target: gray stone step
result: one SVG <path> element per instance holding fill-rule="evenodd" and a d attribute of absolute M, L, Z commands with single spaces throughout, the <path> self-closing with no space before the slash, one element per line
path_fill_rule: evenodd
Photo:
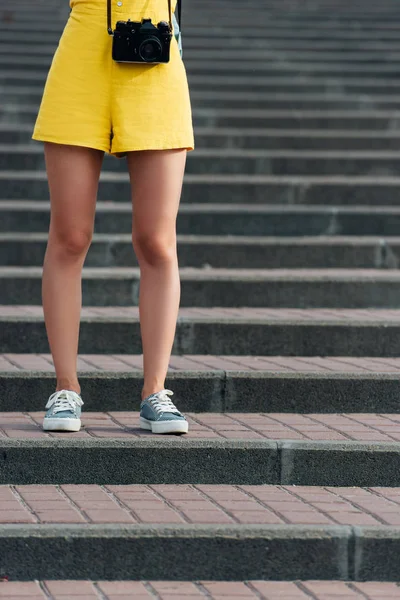
<path fill-rule="evenodd" d="M 281 60 L 261 61 L 248 60 L 238 61 L 210 61 L 206 59 L 185 59 L 185 64 L 189 73 L 208 75 L 222 73 L 244 75 L 248 75 L 249 71 L 258 74 L 276 76 L 282 74 L 287 76 L 310 75 L 324 75 L 332 77 L 350 78 L 362 75 L 368 78 L 375 77 L 379 79 L 399 77 L 400 69 L 400 63 L 376 65 L 372 64 L 333 64 L 329 62 L 312 63 L 306 61 L 293 63 Z M 8 68 L 15 69 L 17 65 L 3 62 L 2 69 Z M 48 62 L 46 58 L 46 64 L 41 66 L 44 74 L 48 69 Z M 26 69 L 26 64 L 22 60 L 20 64 L 22 69 Z"/>
<path fill-rule="evenodd" d="M 337 206 L 344 205 L 382 206 L 387 208 L 391 205 L 400 205 L 400 178 L 383 176 L 341 177 L 262 176 L 228 175 L 192 175 L 186 174 L 184 182 L 182 203 L 221 203 L 228 204 L 235 203 L 242 204 L 245 197 L 249 204 L 329 205 Z M 43 229 L 43 205 L 36 206 L 37 202 L 48 199 L 48 184 L 46 173 L 42 171 L 0 171 L 0 187 L 3 198 L 10 201 L 19 200 L 24 201 L 22 210 L 27 210 L 29 203 L 35 213 L 32 217 L 32 222 L 21 226 L 31 230 Z M 121 203 L 126 203 L 130 197 L 130 187 L 128 175 L 103 172 L 101 173 L 98 197 L 99 201 L 113 201 L 113 210 Z M 8 201 L 7 210 L 14 209 Z"/>
<path fill-rule="evenodd" d="M 297 50 L 308 53 L 313 51 L 345 53 L 350 52 L 361 52 L 388 53 L 400 51 L 400 44 L 398 38 L 374 40 L 367 37 L 363 38 L 328 39 L 322 36 L 317 39 L 297 38 L 294 31 L 292 37 L 286 35 L 281 37 L 252 37 L 252 48 L 266 49 L 272 51 L 289 51 Z M 43 35 L 30 32 L 25 32 L 22 40 L 16 41 L 15 33 L 3 30 L 0 45 L 0 53 L 12 52 L 18 55 L 26 53 L 28 45 L 30 53 L 43 56 L 43 54 L 53 53 L 57 46 L 59 38 L 59 34 L 46 34 L 46 40 L 43 39 Z M 187 37 L 185 28 L 185 54 L 195 48 L 202 50 L 214 48 L 217 53 L 220 48 L 225 49 L 230 48 L 234 49 L 243 48 L 243 39 L 240 35 L 228 38 L 223 36 L 209 37 L 206 44 L 204 37 L 200 37 L 198 32 Z M 310 35 L 317 33 L 310 30 Z"/>
<path fill-rule="evenodd" d="M 399 42 L 397 30 L 383 29 L 353 30 L 341 28 L 323 30 L 312 27 L 306 28 L 293 27 L 285 29 L 275 28 L 265 31 L 265 27 L 258 31 L 253 28 L 240 28 L 240 35 L 237 30 L 232 34 L 232 28 L 226 27 L 201 27 L 197 24 L 189 27 L 186 22 L 184 34 L 186 39 L 190 39 L 190 43 L 208 47 L 212 46 L 215 40 L 220 44 L 218 40 L 225 39 L 229 43 L 233 40 L 240 40 L 242 45 L 251 36 L 252 44 L 265 41 L 266 37 L 273 43 L 287 41 L 289 45 L 295 43 L 305 43 L 309 44 L 313 42 L 339 44 L 343 43 L 349 46 L 356 46 L 368 44 L 368 48 L 375 43 L 395 44 Z M 16 33 L 23 33 L 23 39 L 21 43 L 29 49 L 31 44 L 58 44 L 64 23 L 59 23 L 55 29 L 42 31 L 32 27 L 30 21 L 22 30 L 20 26 L 9 26 L 1 28 L 1 42 L 14 43 L 16 38 Z"/>
<path fill-rule="evenodd" d="M 318 412 L 327 415 L 341 413 L 358 413 L 368 420 L 371 413 L 399 414 L 400 366 L 398 358 L 350 357 L 283 357 L 175 354 L 175 349 L 170 360 L 165 386 L 174 391 L 174 398 L 183 411 L 191 411 L 195 413 L 238 412 L 245 410 L 250 413 L 270 411 L 284 415 L 295 412 L 299 415 Z M 142 355 L 80 354 L 78 360 L 79 376 L 85 403 L 85 411 L 125 411 L 138 410 L 143 382 L 143 359 Z M 43 412 L 45 402 L 55 388 L 54 366 L 50 354 L 23 354 L 9 353 L 0 356 L 0 408 L 3 422 L 16 411 L 27 411 L 26 397 L 29 397 L 29 410 Z M 346 421 L 352 431 L 363 432 L 371 439 L 392 440 L 376 430 L 366 431 L 364 425 L 354 426 L 354 422 Z M 342 435 L 332 432 L 333 421 L 323 435 L 336 435 L 336 439 L 343 439 Z M 275 420 L 269 430 L 274 438 L 279 424 Z M 384 418 L 387 426 L 398 432 L 398 425 Z M 138 335 L 131 342 L 131 351 L 135 351 Z M 309 420 L 305 421 L 315 431 L 315 422 Z M 178 347 L 184 352 L 184 345 L 178 340 Z M 288 432 L 298 437 L 293 428 Z M 299 424 L 303 417 L 298 416 Z"/>
<path fill-rule="evenodd" d="M 268 356 L 286 356 L 309 357 L 315 356 L 396 357 L 400 352 L 400 315 L 395 311 L 349 311 L 336 310 L 320 311 L 316 309 L 295 311 L 281 309 L 257 310 L 245 308 L 232 311 L 213 308 L 200 310 L 195 309 L 180 309 L 172 354 L 176 355 L 189 354 L 193 355 Z M 113 308 L 98 310 L 85 308 L 81 319 L 79 352 L 86 354 L 121 354 L 142 353 L 138 309 L 133 307 L 130 311 Z M 48 353 L 49 349 L 42 312 L 31 307 L 2 306 L 0 310 L 0 326 L 2 333 L 0 341 L 0 353 Z M 391 367 L 392 362 L 371 362 L 371 367 L 384 370 Z M 338 369 L 342 366 L 340 361 L 331 363 Z M 299 362 L 306 369 L 308 362 Z M 318 368 L 311 362 L 310 368 Z"/>
<path fill-rule="evenodd" d="M 169 439 L 143 436 L 135 437 L 132 429 L 118 438 L 70 437 L 66 439 L 61 437 L 0 439 L 0 449 L 2 456 L 6 456 L 0 475 L 0 484 L 122 484 L 212 484 L 255 485 L 260 484 L 346 486 L 400 486 L 400 442 L 375 442 L 365 443 L 349 441 L 314 441 L 241 439 L 239 430 L 234 439 L 181 438 L 172 435 Z M 77 470 L 76 463 L 86 466 Z"/>
<path fill-rule="evenodd" d="M 346 551 L 357 540 L 357 548 L 363 548 L 363 559 L 359 572 L 375 574 L 373 555 L 379 549 L 388 579 L 394 578 L 398 567 L 392 547 L 397 552 L 398 540 L 395 532 L 382 530 L 365 532 L 357 527 L 357 538 L 353 534 L 352 529 L 344 526 L 284 526 L 278 527 L 262 525 L 148 525 L 79 525 L 73 524 L 56 525 L 42 524 L 38 525 L 3 525 L 0 529 L 0 551 L 5 554 L 4 566 L 14 581 L 45 578 L 51 587 L 52 581 L 74 577 L 75 585 L 79 584 L 78 579 L 88 578 L 113 580 L 176 579 L 181 581 L 189 579 L 212 581 L 219 578 L 230 580 L 258 578 L 289 579 L 304 577 L 315 580 L 330 575 L 329 579 L 348 577 L 349 569 L 354 557 Z M 27 554 L 33 558 L 27 565 Z M 136 598 L 146 598 L 151 596 L 140 595 Z M 244 555 L 252 559 L 242 561 Z M 291 559 L 282 561 L 281 556 Z M 113 586 L 107 583 L 108 589 Z"/>
<path fill-rule="evenodd" d="M 193 107 L 193 120 L 195 127 L 230 128 L 272 128 L 316 130 L 325 129 L 357 131 L 380 132 L 395 131 L 400 129 L 400 124 L 398 111 L 389 111 L 364 109 L 356 111 L 344 110 L 333 111 L 329 110 L 287 110 L 237 109 L 207 108 Z M 32 129 L 38 113 L 38 107 L 36 103 L 22 104 L 14 98 L 14 104 L 6 103 L 0 107 L 0 123 L 17 124 L 23 123 L 32 125 Z"/>
<path fill-rule="evenodd" d="M 285 60 L 288 64 L 301 62 L 314 65 L 322 62 L 338 65 L 360 64 L 377 65 L 397 65 L 400 61 L 400 51 L 395 50 L 379 52 L 372 50 L 339 52 L 323 51 L 317 52 L 270 48 L 267 42 L 258 44 L 255 48 L 239 48 L 222 46 L 222 48 L 209 47 L 191 48 L 185 46 L 185 63 L 190 71 L 191 61 L 207 61 L 211 59 L 226 63 L 234 61 L 239 64 L 244 61 L 252 61 L 260 63 L 264 61 L 276 62 Z M 56 45 L 48 46 L 36 45 L 33 52 L 26 56 L 26 48 L 16 45 L 2 46 L 0 43 L 0 66 L 1 70 L 16 69 L 26 69 L 33 65 L 36 72 L 49 69 Z"/>
<path fill-rule="evenodd" d="M 357 268 L 397 269 L 400 263 L 400 238 L 336 237 L 307 237 L 293 238 L 263 237 L 252 232 L 251 221 L 257 219 L 256 212 L 249 221 L 249 230 L 246 237 L 243 231 L 233 234 L 238 217 L 233 215 L 221 215 L 222 222 L 227 226 L 232 223 L 231 233 L 225 234 L 215 231 L 214 235 L 206 228 L 209 216 L 204 224 L 207 235 L 186 234 L 180 233 L 185 225 L 190 225 L 191 219 L 178 219 L 178 259 L 181 267 L 248 268 Z M 28 233 L 0 233 L 0 266 L 42 266 L 48 238 L 48 233 Z M 122 234 L 103 233 L 95 234 L 85 262 L 87 267 L 110 266 L 125 267 L 139 265 L 133 251 L 130 233 Z M 288 232 L 278 230 L 279 225 L 285 225 L 285 213 L 273 215 L 278 223 L 273 235 L 283 235 Z M 302 219 L 294 217 L 298 221 L 296 235 L 301 235 L 300 227 L 303 220 L 307 223 L 307 212 Z M 199 219 L 197 230 L 202 223 L 201 215 L 192 214 L 193 219 Z M 394 228 L 399 219 L 392 223 L 388 214 L 389 225 Z M 356 224 L 362 229 L 363 221 L 356 222 L 357 215 L 354 215 Z M 263 222 L 257 222 L 257 230 Z M 291 227 L 289 215 L 287 226 Z M 19 218 L 22 213 L 13 213 Z M 110 219 L 109 213 L 102 216 Z M 106 222 L 107 226 L 116 225 L 112 223 Z M 310 215 L 310 225 L 314 215 Z M 317 218 L 314 227 L 319 223 Z M 269 223 L 269 227 L 273 227 L 273 223 Z M 6 223 L 2 225 L 7 229 Z"/>
<path fill-rule="evenodd" d="M 400 270 L 357 269 L 327 269 L 323 270 L 301 269 L 273 270 L 263 269 L 217 269 L 209 268 L 197 269 L 185 267 L 180 269 L 181 287 L 181 306 L 210 307 L 214 306 L 227 307 L 332 308 L 398 308 L 400 300 Z M 83 302 L 85 306 L 136 306 L 138 302 L 140 275 L 138 268 L 130 267 L 92 268 L 88 267 L 83 270 Z M 0 267 L 0 304 L 41 304 L 41 267 Z"/>
<path fill-rule="evenodd" d="M 365 261 L 377 268 L 396 268 L 400 211 L 398 207 L 382 206 L 375 207 L 359 206 L 340 207 L 260 204 L 226 203 L 209 203 L 196 204 L 190 194 L 195 194 L 195 185 L 189 181 L 185 186 L 186 190 L 178 211 L 177 224 L 182 261 L 197 266 L 207 265 L 233 267 L 241 265 L 260 267 L 267 265 L 279 266 L 280 262 L 294 260 L 293 267 L 300 267 L 305 260 L 316 266 L 332 266 L 342 257 L 359 267 L 366 266 Z M 3 250 L 1 260 L 12 264 L 13 256 L 20 256 L 29 261 L 41 260 L 49 226 L 49 202 L 4 200 L 0 204 L 0 242 Z M 127 251 L 131 255 L 130 244 L 132 206 L 130 202 L 106 202 L 98 201 L 96 206 L 94 246 L 88 260 L 96 267 L 95 261 L 103 260 L 111 265 L 120 260 L 132 263 L 134 256 L 126 256 Z M 27 255 L 20 242 L 30 248 Z M 235 255 L 234 248 L 237 244 L 239 250 Z M 196 249 L 191 254 L 190 248 Z"/>
<path fill-rule="evenodd" d="M 200 148 L 188 153 L 186 170 L 186 174 L 245 174 L 282 176 L 289 175 L 312 176 L 319 175 L 360 176 L 358 175 L 395 176 L 400 175 L 400 165 L 397 152 L 383 151 L 323 151 L 257 150 L 206 148 Z M 45 168 L 44 154 L 41 143 L 24 145 L 0 145 L 0 169 L 6 171 L 20 169 L 39 171 Z M 104 158 L 103 168 L 110 173 L 127 173 L 126 160 L 117 160 L 107 154 Z"/>
<path fill-rule="evenodd" d="M 355 77 L 349 80 L 338 77 L 327 77 L 321 76 L 305 77 L 300 75 L 295 77 L 288 77 L 284 75 L 262 77 L 222 75 L 199 75 L 187 73 L 191 91 L 201 90 L 226 91 L 236 92 L 245 90 L 248 92 L 263 91 L 271 93 L 305 93 L 324 94 L 337 93 L 359 95 L 360 105 L 368 101 L 368 95 L 398 96 L 400 92 L 400 82 L 392 79 L 373 79 Z M 0 83 L 5 86 L 4 92 L 14 93 L 14 97 L 32 93 L 41 94 L 44 80 L 43 74 L 32 71 L 0 70 Z"/>
<path fill-rule="evenodd" d="M 373 95 L 347 94 L 330 92 L 318 94 L 314 93 L 293 93 L 289 92 L 279 93 L 269 93 L 261 91 L 242 91 L 224 90 L 220 91 L 200 90 L 192 89 L 191 98 L 193 109 L 199 108 L 204 109 L 216 109 L 225 107 L 232 110 L 240 110 L 244 105 L 247 111 L 251 109 L 264 110 L 302 110 L 309 111 L 313 110 L 324 111 L 341 110 L 345 111 L 349 110 L 372 111 L 370 110 L 397 111 L 400 107 L 400 96 L 390 95 Z M 39 104 L 42 94 L 42 89 L 38 93 L 29 91 L 29 87 L 24 87 L 20 96 L 18 88 L 10 88 L 3 95 L 4 102 L 11 103 L 15 102 L 27 104 L 32 103 Z M 6 76 L 4 83 L 9 83 Z"/>
<path fill-rule="evenodd" d="M 280 150 L 365 150 L 366 146 L 371 150 L 396 151 L 400 150 L 400 131 L 372 131 L 308 130 L 262 129 L 196 127 L 195 134 L 196 148 L 257 149 Z M 32 125 L 25 123 L 0 123 L 0 144 L 32 144 Z"/>
<path fill-rule="evenodd" d="M 268 12 L 262 13 L 262 10 L 255 21 L 253 15 L 249 12 L 240 18 L 241 22 L 240 35 L 245 36 L 265 33 L 266 36 L 279 37 L 287 35 L 295 29 L 296 38 L 308 34 L 328 37 L 361 35 L 367 38 L 369 33 L 376 36 L 394 37 L 400 28 L 398 21 L 390 15 L 382 18 L 374 15 L 370 19 L 363 21 L 359 19 L 353 21 L 347 17 L 341 18 L 337 14 L 334 19 L 320 17 L 310 22 L 308 15 L 304 15 L 303 20 L 297 18 L 293 19 L 273 18 Z M 191 17 L 190 12 L 186 14 L 185 31 L 187 35 L 205 36 L 204 26 L 207 25 L 207 33 L 210 38 L 219 34 L 222 29 L 224 37 L 231 37 L 237 33 L 232 31 L 231 26 L 237 25 L 238 19 L 237 14 L 221 10 L 220 13 L 213 11 L 213 20 L 210 24 L 210 13 L 203 11 L 203 15 L 198 10 L 193 12 Z M 34 20 L 20 18 L 16 20 L 0 22 L 0 32 L 14 32 L 20 34 L 31 32 L 43 34 L 43 41 L 46 42 L 45 34 L 60 34 L 68 17 L 68 11 L 64 18 L 55 18 L 47 20 L 41 18 Z M 400 16 L 397 10 L 396 17 Z"/>
<path fill-rule="evenodd" d="M 360 94 L 343 94 L 342 90 L 337 93 L 333 92 L 318 93 L 297 93 L 293 92 L 271 93 L 260 91 L 221 90 L 215 91 L 194 89 L 190 92 L 193 109 L 197 107 L 204 109 L 214 109 L 223 108 L 240 110 L 244 105 L 247 110 L 253 109 L 264 110 L 316 110 L 320 111 L 337 110 L 357 110 L 363 111 L 380 110 L 387 111 L 391 110 L 398 111 L 400 107 L 400 96 L 395 95 L 371 94 L 360 96 Z M 9 88 L 3 95 L 4 102 L 11 103 L 15 102 L 27 104 L 32 103 L 39 104 L 42 94 L 42 88 L 38 92 L 30 91 L 28 86 L 21 88 Z M 8 77 L 2 77 L 4 86 L 11 82 Z M 24 83 L 22 78 L 16 83 Z M 31 82 L 36 85 L 36 79 Z"/>

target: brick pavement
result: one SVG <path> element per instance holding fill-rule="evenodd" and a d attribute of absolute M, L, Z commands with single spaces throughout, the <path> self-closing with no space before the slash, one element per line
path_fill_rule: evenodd
<path fill-rule="evenodd" d="M 193 318 L 198 319 L 205 318 L 230 319 L 234 317 L 254 320 L 291 321 L 329 321 L 372 322 L 379 321 L 396 322 L 400 321 L 400 309 L 377 309 L 373 308 L 363 309 L 332 308 L 328 309 L 317 308 L 311 309 L 244 307 L 231 308 L 227 307 L 179 307 L 178 318 Z M 82 306 L 81 318 L 126 319 L 139 319 L 139 314 L 138 306 L 122 307 L 115 306 L 101 307 Z M 24 319 L 31 318 L 43 319 L 43 308 L 38 305 L 0 305 L 0 318 L 16 317 Z"/>
<path fill-rule="evenodd" d="M 284 373 L 319 373 L 323 374 L 348 373 L 360 374 L 393 373 L 400 373 L 400 357 L 386 357 L 382 358 L 368 357 L 350 357 L 346 356 L 322 357 L 315 356 L 309 357 L 236 355 L 231 356 L 219 355 L 192 355 L 172 355 L 169 362 L 169 372 L 187 370 L 194 371 L 227 370 Z M 124 373 L 136 371 L 142 372 L 143 366 L 143 354 L 130 355 L 126 354 L 79 354 L 78 359 L 78 372 L 97 372 Z M 30 371 L 46 373 L 54 371 L 53 362 L 50 354 L 42 353 L 19 354 L 15 353 L 0 354 L 0 372 L 15 373 Z"/>
<path fill-rule="evenodd" d="M 334 414 L 254 413 L 186 413 L 190 426 L 189 433 L 182 440 L 197 438 L 212 439 L 283 440 L 329 440 L 371 442 L 400 442 L 400 414 L 370 414 L 366 413 Z M 0 438 L 26 439 L 31 438 L 52 438 L 59 439 L 63 437 L 70 439 L 81 438 L 159 438 L 159 435 L 138 428 L 139 412 L 112 411 L 108 412 L 82 412 L 82 429 L 78 432 L 44 432 L 42 428 L 43 412 L 4 412 L 0 413 Z"/>
<path fill-rule="evenodd" d="M 76 484 L 53 485 L 0 485 L 0 524 L 14 523 L 25 524 L 78 524 L 82 523 L 97 524 L 111 523 L 118 524 L 207 524 L 314 525 L 385 526 L 400 526 L 400 488 L 373 487 L 369 488 L 304 486 L 175 484 L 132 485 L 114 485 Z"/>
<path fill-rule="evenodd" d="M 0 582 L 0 599 L 15 600 L 156 600 L 199 600 L 207 598 L 213 600 L 334 600 L 392 600 L 400 598 L 400 583 L 376 582 L 351 583 L 340 581 L 308 581 L 286 582 L 264 581 L 228 582 L 213 581 L 181 582 L 151 581 L 72 581 Z"/>

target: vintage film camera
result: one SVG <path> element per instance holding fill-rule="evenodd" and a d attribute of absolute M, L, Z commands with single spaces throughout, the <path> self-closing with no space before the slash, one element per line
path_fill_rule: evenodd
<path fill-rule="evenodd" d="M 132 21 L 118 21 L 114 30 L 111 26 L 111 0 L 107 0 L 107 28 L 109 35 L 113 36 L 112 51 L 112 57 L 116 62 L 131 63 L 148 63 L 153 64 L 164 63 L 168 63 L 170 59 L 170 46 L 174 31 L 172 16 L 171 0 L 168 0 L 169 18 L 169 22 L 165 21 L 161 21 L 155 26 L 150 19 L 144 19 L 140 22 Z M 177 27 L 180 36 L 181 10 L 181 0 L 177 0 L 179 24 Z"/>
<path fill-rule="evenodd" d="M 169 23 L 165 21 L 159 22 L 157 26 L 153 25 L 150 19 L 144 19 L 140 22 L 129 21 L 118 21 L 114 30 L 112 50 L 112 58 L 118 62 L 157 63 L 165 63 L 169 62 L 170 56 L 170 44 L 172 37 L 172 32 Z"/>

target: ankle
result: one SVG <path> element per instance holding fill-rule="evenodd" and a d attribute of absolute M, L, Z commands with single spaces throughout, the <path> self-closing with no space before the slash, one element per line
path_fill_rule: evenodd
<path fill-rule="evenodd" d="M 57 380 L 56 389 L 55 391 L 59 391 L 63 389 L 74 391 L 80 395 L 81 393 L 81 389 L 79 384 L 75 379 L 75 381 L 70 379 L 65 378 Z"/>
<path fill-rule="evenodd" d="M 141 395 L 141 399 L 143 400 L 150 395 L 160 391 L 165 388 L 162 386 L 155 386 L 157 387 L 152 386 L 154 387 L 144 388 L 143 389 Z"/>

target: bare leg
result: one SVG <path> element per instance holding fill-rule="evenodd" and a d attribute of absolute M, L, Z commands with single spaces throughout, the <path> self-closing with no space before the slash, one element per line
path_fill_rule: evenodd
<path fill-rule="evenodd" d="M 51 213 L 49 235 L 43 268 L 42 289 L 43 307 L 47 334 L 56 372 L 57 382 L 56 390 L 69 389 L 80 393 L 80 387 L 77 376 L 77 361 L 80 315 L 82 299 L 81 284 L 81 274 L 84 261 L 92 239 L 99 176 L 104 153 L 98 150 L 76 146 L 56 144 L 45 142 L 45 156 L 51 203 Z"/>
<path fill-rule="evenodd" d="M 139 313 L 143 353 L 144 382 L 142 392 L 142 399 L 150 394 L 163 389 L 175 335 L 180 299 L 180 283 L 176 241 L 176 221 L 179 205 L 187 151 L 183 149 L 172 150 L 129 152 L 127 157 L 132 189 L 133 215 L 132 236 L 133 245 L 140 267 Z"/>

